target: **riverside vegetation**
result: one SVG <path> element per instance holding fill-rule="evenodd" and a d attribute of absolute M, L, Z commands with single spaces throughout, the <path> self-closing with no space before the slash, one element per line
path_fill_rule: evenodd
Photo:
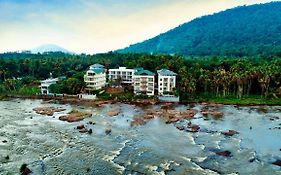
<path fill-rule="evenodd" d="M 67 78 L 51 88 L 54 93 L 77 94 L 83 92 L 85 85 L 83 79 L 86 70 L 92 63 L 99 63 L 105 65 L 106 69 L 119 66 L 125 66 L 130 68 L 141 67 L 155 72 L 162 68 L 167 68 L 178 73 L 176 93 L 180 95 L 181 102 L 215 102 L 227 104 L 258 104 L 281 105 L 281 87 L 280 83 L 281 77 L 281 58 L 277 56 L 273 56 L 263 57 L 259 56 L 253 57 L 185 57 L 176 55 L 148 54 L 123 54 L 111 52 L 105 54 L 87 55 L 83 54 L 79 55 L 74 55 L 57 52 L 53 52 L 41 54 L 32 54 L 28 52 L 21 53 L 5 53 L 0 55 L 0 93 L 2 97 L 7 94 L 26 95 L 33 95 L 40 92 L 38 87 L 41 80 L 48 78 L 50 71 L 54 77 L 61 76 L 66 76 Z M 129 89 L 120 95 L 129 99 L 134 98 Z M 106 93 L 99 96 L 102 98 L 115 98 L 118 94 L 111 95 Z"/>

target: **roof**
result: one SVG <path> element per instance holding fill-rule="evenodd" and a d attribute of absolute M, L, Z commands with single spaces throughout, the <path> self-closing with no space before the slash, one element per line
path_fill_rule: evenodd
<path fill-rule="evenodd" d="M 104 68 L 104 66 L 100 64 L 94 64 L 90 66 L 90 69 L 103 68 Z"/>
<path fill-rule="evenodd" d="M 152 76 L 156 75 L 152 72 L 147 70 L 142 70 L 135 72 L 135 75 L 144 75 Z"/>
<path fill-rule="evenodd" d="M 162 70 L 158 70 L 157 73 L 162 76 L 174 76 L 178 75 L 174 72 L 167 69 L 160 69 Z"/>
<path fill-rule="evenodd" d="M 134 68 L 134 70 L 139 71 L 144 70 L 144 68 L 140 67 L 136 67 L 138 68 Z"/>
<path fill-rule="evenodd" d="M 88 70 L 97 74 L 103 73 L 104 72 L 104 68 L 97 68 L 93 69 Z"/>

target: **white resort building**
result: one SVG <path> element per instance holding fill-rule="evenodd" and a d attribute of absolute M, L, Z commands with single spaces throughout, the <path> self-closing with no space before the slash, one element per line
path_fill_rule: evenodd
<path fill-rule="evenodd" d="M 86 90 L 90 92 L 90 91 L 97 90 L 101 89 L 106 86 L 106 70 L 105 70 L 103 65 L 99 64 L 94 64 L 93 66 L 92 64 L 84 76 L 84 81 L 86 84 Z"/>
<path fill-rule="evenodd" d="M 166 69 L 162 69 L 157 71 L 158 75 L 158 91 L 159 95 L 169 95 L 170 92 L 174 92 L 173 91 L 176 86 L 176 78 L 177 74 L 174 72 Z"/>
<path fill-rule="evenodd" d="M 41 81 L 41 85 L 39 86 L 41 91 L 41 94 L 46 95 L 50 94 L 50 93 L 49 89 L 50 85 L 55 84 L 59 81 L 59 78 L 51 78 Z"/>
<path fill-rule="evenodd" d="M 121 83 L 126 84 L 131 84 L 133 83 L 132 78 L 133 80 L 133 75 L 135 72 L 135 70 L 133 69 L 128 69 L 125 67 L 120 67 L 117 69 L 109 69 L 109 80 L 111 81 L 118 80 L 119 77 L 122 81 Z"/>
<path fill-rule="evenodd" d="M 134 94 L 138 95 L 142 94 L 150 96 L 154 95 L 154 86 L 155 74 L 153 72 L 146 70 L 140 69 L 139 71 L 135 72 L 133 76 L 133 80 Z"/>

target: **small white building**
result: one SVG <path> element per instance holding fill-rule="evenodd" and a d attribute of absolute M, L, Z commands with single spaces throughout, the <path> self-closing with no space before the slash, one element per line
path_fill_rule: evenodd
<path fill-rule="evenodd" d="M 105 70 L 103 65 L 99 64 L 94 64 L 93 66 L 92 64 L 84 76 L 84 81 L 86 84 L 86 90 L 91 91 L 95 90 L 99 90 L 105 87 L 106 85 L 106 70 Z"/>
<path fill-rule="evenodd" d="M 154 90 L 155 74 L 153 72 L 146 70 L 138 70 L 140 71 L 135 72 L 133 76 L 133 82 L 134 90 L 134 94 L 138 95 L 143 94 L 150 96 L 153 96 L 154 94 Z"/>
<path fill-rule="evenodd" d="M 176 86 L 176 78 L 177 74 L 174 72 L 166 69 L 162 69 L 157 71 L 158 75 L 158 91 L 159 95 L 166 95 L 173 91 Z"/>
<path fill-rule="evenodd" d="M 50 94 L 49 89 L 50 85 L 55 84 L 59 81 L 59 78 L 51 78 L 41 81 L 41 85 L 39 86 L 41 90 L 41 94 L 46 95 Z"/>
<path fill-rule="evenodd" d="M 128 69 L 125 67 L 120 67 L 117 69 L 109 69 L 109 80 L 113 81 L 118 79 L 119 78 L 123 81 L 120 83 L 127 84 L 132 84 L 133 82 L 133 76 L 136 70 L 132 69 Z"/>

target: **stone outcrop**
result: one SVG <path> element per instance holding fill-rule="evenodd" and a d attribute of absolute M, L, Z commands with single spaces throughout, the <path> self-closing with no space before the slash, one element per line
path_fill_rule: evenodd
<path fill-rule="evenodd" d="M 219 152 L 216 152 L 217 155 L 226 157 L 230 157 L 231 156 L 231 152 L 229 151 L 223 151 Z"/>
<path fill-rule="evenodd" d="M 112 117 L 117 116 L 120 112 L 120 110 L 119 109 L 115 109 L 115 110 L 108 111 L 107 114 L 108 116 Z"/>
<path fill-rule="evenodd" d="M 212 110 L 205 109 L 200 112 L 205 116 L 211 115 L 215 117 L 223 117 L 224 115 L 224 113 L 219 111 L 213 110 Z"/>
<path fill-rule="evenodd" d="M 281 168 L 281 160 L 277 160 L 271 164 L 274 164 L 272 165 L 280 166 Z"/>
<path fill-rule="evenodd" d="M 56 112 L 60 112 L 65 111 L 65 109 L 50 107 L 40 107 L 32 109 L 38 114 L 51 116 Z"/>
<path fill-rule="evenodd" d="M 227 136 L 232 136 L 236 134 L 240 134 L 236 131 L 234 130 L 229 130 L 225 132 L 223 132 L 221 133 Z"/>
<path fill-rule="evenodd" d="M 91 115 L 90 113 L 75 111 L 70 111 L 72 112 L 68 113 L 68 115 L 61 116 L 60 115 L 59 120 L 70 122 L 77 122 L 85 119 L 86 118 L 90 117 Z"/>
<path fill-rule="evenodd" d="M 33 172 L 27 167 L 27 164 L 23 164 L 20 168 L 20 171 L 21 175 L 28 175 Z"/>

